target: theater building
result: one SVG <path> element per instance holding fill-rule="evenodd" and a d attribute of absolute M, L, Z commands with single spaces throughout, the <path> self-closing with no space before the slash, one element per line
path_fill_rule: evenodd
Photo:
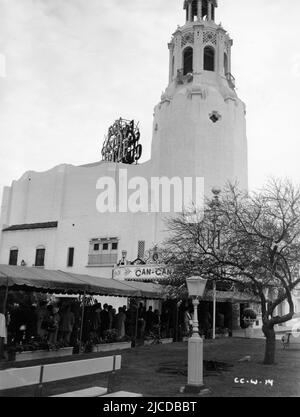
<path fill-rule="evenodd" d="M 119 201 L 117 197 L 130 185 L 128 193 L 133 193 L 136 178 L 142 178 L 150 185 L 152 178 L 180 178 L 184 183 L 184 178 L 201 179 L 205 196 L 209 196 L 213 187 L 222 188 L 227 181 L 238 182 L 241 188 L 248 189 L 248 180 L 246 122 L 246 107 L 236 93 L 232 64 L 233 42 L 226 30 L 215 21 L 217 0 L 185 0 L 184 5 L 184 24 L 175 30 L 168 45 L 169 63 L 169 82 L 154 111 L 151 160 L 138 164 L 141 148 L 129 149 L 131 132 L 135 134 L 135 146 L 138 142 L 138 133 L 132 124 L 132 132 L 125 121 L 117 121 L 110 130 L 103 149 L 102 158 L 87 165 L 75 166 L 63 163 L 46 172 L 29 171 L 4 189 L 1 214 L 0 264 L 32 266 L 112 278 L 114 268 L 123 257 L 129 260 L 144 259 L 148 250 L 161 243 L 165 236 L 164 219 L 175 211 L 171 203 L 170 213 L 152 204 L 148 210 L 136 201 L 135 210 L 117 207 L 111 212 L 100 212 L 98 204 L 102 197 L 101 179 L 110 178 L 116 183 L 114 202 Z M 125 139 L 118 136 L 118 126 L 125 129 Z M 191 192 L 191 201 L 195 195 L 195 188 Z M 150 196 L 153 185 L 147 190 Z"/>

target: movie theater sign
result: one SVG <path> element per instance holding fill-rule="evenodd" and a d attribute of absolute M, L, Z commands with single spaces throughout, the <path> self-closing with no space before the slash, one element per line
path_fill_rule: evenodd
<path fill-rule="evenodd" d="M 173 268 L 162 265 L 133 265 L 135 266 L 129 265 L 131 266 L 121 266 L 114 269 L 114 279 L 122 281 L 126 280 L 129 281 L 158 281 L 170 277 L 173 272 Z"/>

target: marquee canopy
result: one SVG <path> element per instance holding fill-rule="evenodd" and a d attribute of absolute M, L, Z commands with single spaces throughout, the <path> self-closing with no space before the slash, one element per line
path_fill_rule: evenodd
<path fill-rule="evenodd" d="M 60 271 L 14 266 L 0 265 L 0 287 L 7 287 L 15 290 L 19 290 L 43 292 L 55 294 L 82 294 L 125 297 L 139 298 L 158 299 L 162 298 L 162 286 L 155 284 L 148 284 L 137 282 L 122 282 L 111 279 L 100 278 L 87 275 L 83 275 Z"/>

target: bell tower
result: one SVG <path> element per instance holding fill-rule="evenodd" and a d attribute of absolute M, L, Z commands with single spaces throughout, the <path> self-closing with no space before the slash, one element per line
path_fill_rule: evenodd
<path fill-rule="evenodd" d="M 200 82 L 199 74 L 203 71 L 208 71 L 215 72 L 221 76 L 225 76 L 231 87 L 235 88 L 235 82 L 234 78 L 231 74 L 231 49 L 233 42 L 222 26 L 215 23 L 215 11 L 217 4 L 217 0 L 185 0 L 184 5 L 186 12 L 186 24 L 182 27 L 177 29 L 169 46 L 170 54 L 170 61 L 169 82 L 171 82 L 179 75 L 185 76 L 190 73 L 195 77 L 196 81 Z"/>
<path fill-rule="evenodd" d="M 169 84 L 162 96 L 159 104 L 155 107 L 152 148 L 152 160 L 161 175 L 184 177 L 188 176 L 204 178 L 206 194 L 209 194 L 213 187 L 223 187 L 226 182 L 238 182 L 241 188 L 248 189 L 247 142 L 246 131 L 245 104 L 237 97 L 235 79 L 232 74 L 231 57 L 233 42 L 226 30 L 215 21 L 218 4 L 216 0 L 185 0 L 183 6 L 185 13 L 185 25 L 177 27 L 168 46 L 169 50 Z"/>

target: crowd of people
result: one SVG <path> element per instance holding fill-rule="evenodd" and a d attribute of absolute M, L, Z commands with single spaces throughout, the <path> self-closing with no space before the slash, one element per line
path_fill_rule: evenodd
<path fill-rule="evenodd" d="M 142 339 L 147 334 L 151 334 L 160 325 L 160 315 L 158 310 L 153 311 L 151 306 L 147 309 L 141 302 L 138 307 L 136 304 L 131 304 L 128 308 L 126 305 L 118 308 L 118 312 L 112 305 L 104 304 L 102 307 L 101 302 L 87 307 L 85 311 L 85 316 L 83 328 L 83 340 L 87 339 L 91 333 L 104 341 L 108 331 L 114 330 L 116 333 L 119 340 L 126 338 L 133 339 L 137 338 Z"/>
<path fill-rule="evenodd" d="M 199 305 L 198 312 L 198 326 L 200 335 L 208 339 L 212 338 L 213 334 L 213 316 L 212 312 L 208 303 L 203 303 Z M 224 302 L 222 306 L 217 306 L 216 312 L 216 316 L 215 329 L 216 333 L 224 334 L 227 333 L 232 336 L 232 310 L 230 306 L 225 303 Z M 190 336 L 192 332 L 194 311 L 192 306 L 184 306 L 183 320 L 179 320 L 179 323 L 183 323 L 178 325 L 182 329 L 181 334 L 183 336 Z"/>
<path fill-rule="evenodd" d="M 9 306 L 6 316 L 7 336 L 7 342 L 11 345 L 26 344 L 33 340 L 43 341 L 49 345 L 78 346 L 79 339 L 84 343 L 110 343 L 115 341 L 132 340 L 142 340 L 146 338 L 172 338 L 179 341 L 183 336 L 189 336 L 192 330 L 193 308 L 189 303 L 167 301 L 163 303 L 160 311 L 150 306 L 146 307 L 146 303 L 133 300 L 128 304 L 117 309 L 110 305 L 100 303 L 91 298 L 85 305 L 84 315 L 82 315 L 82 300 L 75 300 L 57 303 L 50 303 L 43 301 L 30 305 L 21 303 Z M 199 307 L 199 325 L 200 333 L 207 338 L 211 338 L 212 328 L 212 316 L 207 303 L 202 303 L 202 308 Z M 217 328 L 230 327 L 231 317 L 217 310 Z"/>
<path fill-rule="evenodd" d="M 15 344 L 25 344 L 35 339 L 55 345 L 58 341 L 67 346 L 71 345 L 71 336 L 75 328 L 76 321 L 75 306 L 70 304 L 59 306 L 55 304 L 49 304 L 45 301 L 42 301 L 37 305 L 28 306 L 24 304 L 16 305 L 12 306 L 8 311 L 7 316 L 8 342 Z M 78 321 L 78 313 L 77 315 L 77 323 Z"/>
<path fill-rule="evenodd" d="M 38 340 L 53 345 L 60 343 L 66 346 L 74 346 L 81 337 L 83 343 L 90 339 L 91 334 L 101 342 L 105 342 L 108 332 L 113 331 L 118 340 L 128 339 L 132 340 L 141 339 L 154 334 L 158 336 L 162 331 L 166 336 L 173 322 L 169 309 L 164 309 L 161 313 L 150 305 L 147 309 L 144 303 L 131 302 L 129 306 L 125 305 L 116 309 L 112 305 L 102 304 L 93 300 L 86 304 L 82 324 L 82 303 L 77 300 L 67 303 L 49 303 L 45 301 L 30 305 L 22 302 L 9 306 L 6 316 L 7 336 L 8 344 L 26 344 L 33 340 Z"/>

